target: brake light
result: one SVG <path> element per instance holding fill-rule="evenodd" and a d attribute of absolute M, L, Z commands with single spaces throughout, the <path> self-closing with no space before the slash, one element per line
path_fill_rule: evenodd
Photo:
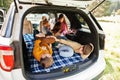
<path fill-rule="evenodd" d="M 3 70 L 7 71 L 11 71 L 12 70 L 14 65 L 14 61 L 13 48 L 9 46 L 6 46 L 0 45 L 0 66 Z"/>

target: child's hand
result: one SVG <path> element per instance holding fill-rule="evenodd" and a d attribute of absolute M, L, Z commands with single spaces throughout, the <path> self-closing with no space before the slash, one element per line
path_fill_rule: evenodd
<path fill-rule="evenodd" d="M 50 38 L 50 37 L 55 39 L 55 41 L 60 41 L 54 36 L 48 36 L 45 38 Z"/>
<path fill-rule="evenodd" d="M 52 57 L 51 55 L 46 53 L 47 54 L 44 54 L 40 57 L 43 59 L 47 57 L 49 58 Z"/>

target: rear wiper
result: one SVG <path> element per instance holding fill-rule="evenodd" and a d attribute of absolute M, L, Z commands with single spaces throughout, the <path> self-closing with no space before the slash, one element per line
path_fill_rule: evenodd
<path fill-rule="evenodd" d="M 14 0 L 15 7 L 16 9 L 16 13 L 18 13 L 18 10 L 16 0 Z"/>

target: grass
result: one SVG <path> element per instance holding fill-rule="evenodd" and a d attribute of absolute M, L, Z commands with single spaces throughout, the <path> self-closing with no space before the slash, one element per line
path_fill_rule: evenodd
<path fill-rule="evenodd" d="M 120 80 L 120 60 L 110 57 L 109 58 L 105 58 L 106 64 L 107 64 L 103 74 L 101 78 L 98 80 Z"/>
<path fill-rule="evenodd" d="M 107 22 L 109 23 L 104 22 L 106 23 L 101 23 L 103 27 L 103 29 L 106 35 L 106 37 L 105 42 L 106 40 L 105 45 L 105 55 L 106 67 L 103 73 L 103 75 L 98 79 L 101 80 L 120 80 L 120 25 L 119 27 L 120 23 L 111 23 Z"/>

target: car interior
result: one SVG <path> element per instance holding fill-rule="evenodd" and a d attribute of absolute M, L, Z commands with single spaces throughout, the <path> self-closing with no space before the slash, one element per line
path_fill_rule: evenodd
<path fill-rule="evenodd" d="M 27 11 L 24 16 L 23 19 L 23 27 L 22 31 L 24 31 L 25 22 L 24 24 L 24 22 L 27 18 L 28 22 L 27 25 L 29 25 L 28 29 L 25 30 L 29 31 L 24 34 L 22 32 L 22 42 L 23 60 L 23 65 L 24 63 L 23 70 L 24 72 L 27 77 L 27 78 L 34 79 L 43 79 L 47 77 L 47 78 L 51 78 L 67 76 L 77 73 L 85 69 L 91 65 L 97 60 L 98 54 L 98 50 L 96 46 L 98 46 L 97 42 L 97 38 L 96 33 L 93 27 L 94 27 L 92 23 L 86 14 L 82 11 L 77 11 L 59 10 L 55 9 L 51 10 L 41 10 L 38 8 L 33 9 Z M 42 67 L 38 61 L 34 58 L 33 53 L 32 55 L 34 44 L 35 38 L 34 34 L 35 35 L 38 33 L 40 33 L 40 22 L 42 19 L 42 17 L 43 15 L 47 17 L 47 19 L 51 25 L 51 29 L 52 29 L 56 22 L 58 18 L 58 17 L 61 13 L 64 14 L 67 25 L 70 31 L 73 29 L 75 29 L 78 31 L 74 34 L 75 33 L 69 33 L 65 35 L 66 38 L 73 41 L 77 42 L 83 45 L 90 43 L 92 43 L 94 46 L 95 47 L 93 51 L 90 55 L 89 57 L 84 60 L 82 59 L 80 55 L 76 53 L 71 57 L 63 57 L 59 55 L 59 52 L 57 48 L 52 48 L 53 52 L 52 56 L 54 61 L 52 66 L 51 66 L 47 68 Z M 34 31 L 36 30 L 39 32 L 35 33 Z M 31 29 L 32 31 L 30 31 Z"/>

